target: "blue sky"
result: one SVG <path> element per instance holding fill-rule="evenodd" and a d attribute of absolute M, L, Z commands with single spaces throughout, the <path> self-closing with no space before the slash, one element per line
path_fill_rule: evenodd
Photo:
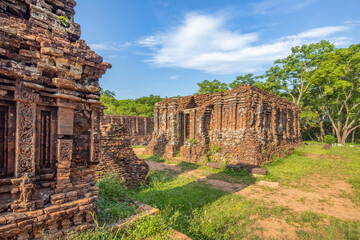
<path fill-rule="evenodd" d="M 100 80 L 101 87 L 114 91 L 118 99 L 136 98 L 152 94 L 164 96 L 190 95 L 198 90 L 197 82 L 216 79 L 227 83 L 231 82 L 239 75 L 250 73 L 261 74 L 277 59 L 288 55 L 291 47 L 327 39 L 338 47 L 344 47 L 360 42 L 360 0 L 274 0 L 247 1 L 237 0 L 77 0 L 75 21 L 81 25 L 82 37 L 94 50 L 113 66 Z"/>

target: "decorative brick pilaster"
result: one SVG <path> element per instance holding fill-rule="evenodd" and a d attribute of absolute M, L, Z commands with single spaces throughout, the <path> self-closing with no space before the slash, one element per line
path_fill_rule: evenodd
<path fill-rule="evenodd" d="M 35 138 L 36 130 L 35 126 L 36 120 L 36 102 L 38 98 L 38 95 L 29 90 L 25 89 L 21 89 L 15 92 L 15 100 L 17 101 L 16 110 L 17 114 L 16 129 L 16 151 L 15 174 L 16 177 L 21 177 L 25 174 L 29 176 L 35 176 Z"/>

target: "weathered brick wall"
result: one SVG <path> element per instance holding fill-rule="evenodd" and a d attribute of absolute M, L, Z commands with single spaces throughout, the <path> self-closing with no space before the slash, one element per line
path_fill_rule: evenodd
<path fill-rule="evenodd" d="M 154 113 L 154 130 L 152 139 L 144 154 L 153 154 L 171 158 L 179 154 L 184 159 L 191 162 L 214 161 L 225 161 L 230 164 L 259 165 L 271 160 L 274 155 L 282 156 L 293 151 L 294 147 L 302 143 L 300 132 L 300 110 L 295 104 L 250 85 L 244 85 L 238 88 L 221 93 L 190 96 L 173 99 L 166 99 L 156 105 Z"/>
<path fill-rule="evenodd" d="M 100 159 L 101 150 L 100 119 L 102 112 L 100 97 L 99 79 L 110 66 L 91 50 L 80 37 L 80 26 L 73 21 L 75 0 L 1 0 L 0 6 L 0 137 L 0 227 L 1 239 L 39 239 L 47 232 L 54 238 L 62 236 L 66 232 L 79 227 L 84 228 L 91 226 L 92 218 L 90 211 L 95 211 L 93 202 L 97 199 L 98 190 L 95 184 L 95 168 Z M 67 16 L 70 25 L 66 26 L 60 23 L 59 16 Z"/>
<path fill-rule="evenodd" d="M 127 185 L 131 187 L 139 186 L 139 185 L 148 181 L 147 176 L 149 168 L 145 161 L 138 158 L 134 152 L 130 143 L 130 140 L 127 135 L 128 129 L 124 124 L 109 122 L 107 117 L 103 117 L 101 120 L 102 142 L 103 150 L 102 158 L 97 167 L 97 173 L 99 180 L 110 173 L 115 174 L 122 178 Z"/>
<path fill-rule="evenodd" d="M 103 122 L 118 124 L 123 124 L 126 126 L 127 130 L 126 134 L 131 143 L 131 145 L 148 145 L 151 139 L 154 126 L 153 119 L 149 118 L 150 117 L 136 116 L 109 115 L 105 115 L 101 118 Z"/>

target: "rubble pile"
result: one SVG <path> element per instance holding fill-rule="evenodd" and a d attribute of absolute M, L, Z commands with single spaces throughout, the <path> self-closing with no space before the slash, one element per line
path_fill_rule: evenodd
<path fill-rule="evenodd" d="M 103 151 L 102 158 L 97 168 L 97 174 L 99 179 L 100 179 L 111 173 L 120 177 L 125 182 L 127 186 L 134 187 L 139 186 L 140 184 L 148 182 L 147 175 L 149 171 L 149 168 L 145 161 L 138 158 L 134 152 L 130 143 L 130 140 L 127 135 L 128 131 L 127 127 L 125 125 L 117 123 L 109 123 L 103 117 L 101 122 L 102 140 L 102 145 Z"/>

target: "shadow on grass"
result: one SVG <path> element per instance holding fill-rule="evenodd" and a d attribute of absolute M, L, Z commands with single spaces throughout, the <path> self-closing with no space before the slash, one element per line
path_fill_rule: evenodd
<path fill-rule="evenodd" d="M 213 187 L 201 179 L 198 179 L 189 175 L 183 175 L 170 169 L 165 169 L 158 171 L 154 171 L 149 175 L 152 180 L 149 186 L 144 186 L 138 189 L 134 190 L 133 195 L 134 199 L 157 208 L 161 211 L 170 211 L 171 214 L 168 215 L 169 221 L 169 227 L 181 232 L 191 237 L 195 234 L 191 230 L 191 223 L 193 216 L 204 208 L 223 197 L 231 194 L 236 191 L 224 191 Z M 219 170 L 218 172 L 208 172 L 205 178 L 210 177 L 210 179 L 223 179 L 227 173 L 226 169 L 224 173 Z M 184 168 L 186 173 L 188 173 L 203 166 L 186 163 L 179 163 Z M 248 179 L 249 176 L 242 172 L 238 173 L 234 173 L 238 179 L 242 177 L 247 179 L 242 181 L 246 187 L 254 183 L 254 181 Z M 206 239 L 208 238 L 204 235 L 202 239 Z"/>
<path fill-rule="evenodd" d="M 134 198 L 146 204 L 150 205 L 163 211 L 169 211 L 172 213 L 167 217 L 175 219 L 169 227 L 181 232 L 191 237 L 191 233 L 189 230 L 190 221 L 193 216 L 193 212 L 201 210 L 202 207 L 207 205 L 228 194 L 228 193 L 209 187 L 206 183 L 191 182 L 180 186 L 172 187 L 170 182 L 159 188 L 155 187 L 151 187 L 138 192 L 134 194 Z"/>

